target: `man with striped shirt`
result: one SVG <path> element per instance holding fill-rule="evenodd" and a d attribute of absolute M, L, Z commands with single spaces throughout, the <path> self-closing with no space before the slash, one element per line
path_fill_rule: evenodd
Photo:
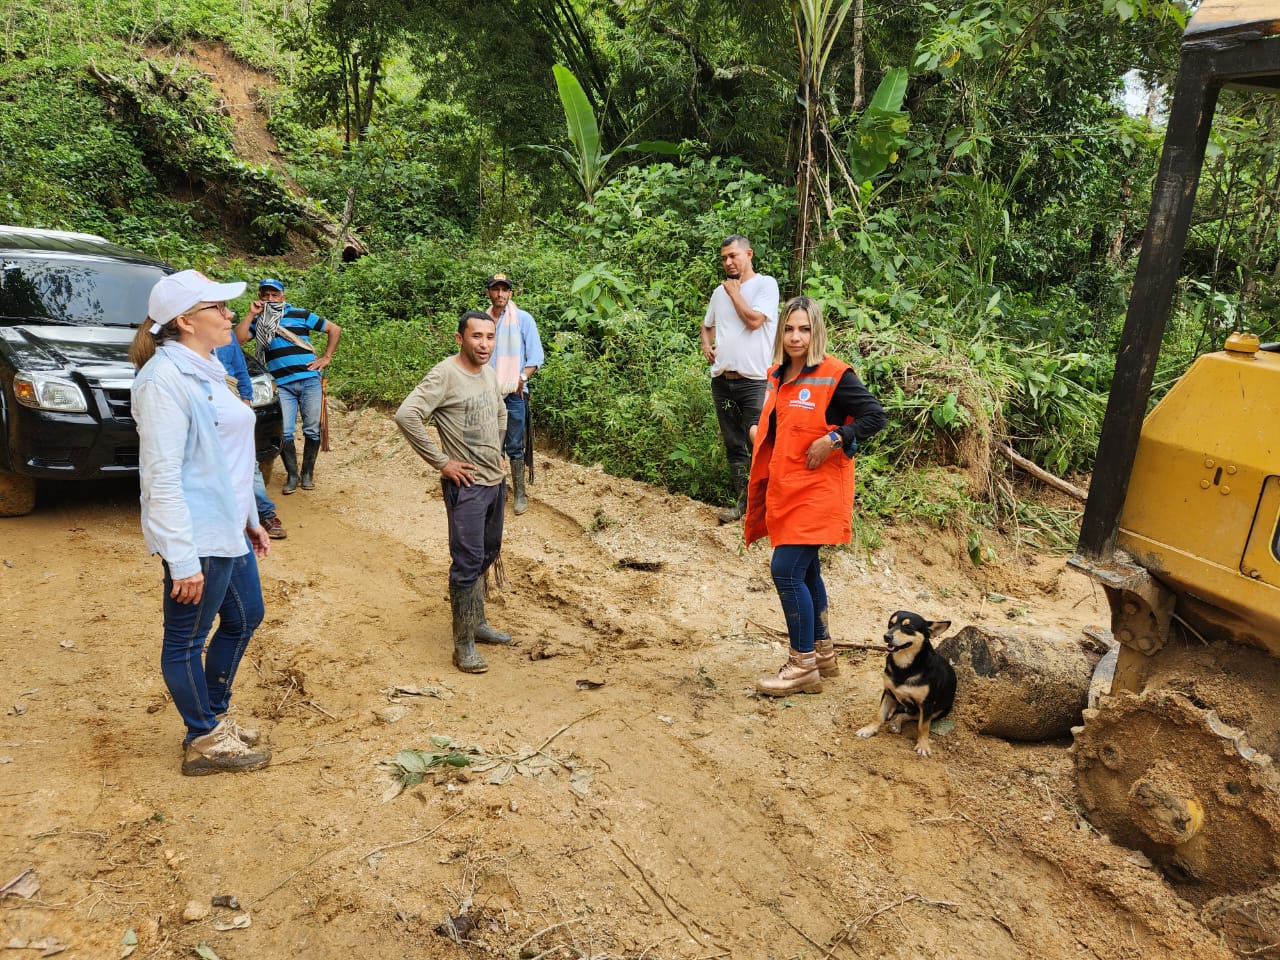
<path fill-rule="evenodd" d="M 252 338 L 256 341 L 257 359 L 267 367 L 276 383 L 283 417 L 283 438 L 281 458 L 287 471 L 282 493 L 291 495 L 299 485 L 305 490 L 314 489 L 314 469 L 321 443 L 321 415 L 323 399 L 321 373 L 331 362 L 341 337 L 340 325 L 286 302 L 283 282 L 268 277 L 259 283 L 259 299 L 254 301 L 245 317 L 236 328 L 236 335 L 241 344 Z M 299 413 L 302 417 L 304 444 L 302 467 L 299 472 L 294 436 Z M 322 333 L 326 336 L 325 352 L 320 355 L 309 339 L 312 333 Z"/>

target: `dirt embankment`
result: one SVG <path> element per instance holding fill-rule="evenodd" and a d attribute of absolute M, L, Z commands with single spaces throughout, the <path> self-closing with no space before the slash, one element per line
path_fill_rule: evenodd
<path fill-rule="evenodd" d="M 528 514 L 507 520 L 505 595 L 489 602 L 490 619 L 519 636 L 518 648 L 486 650 L 492 670 L 472 677 L 451 668 L 443 511 L 436 476 L 412 455 L 385 416 L 368 411 L 334 418 L 334 452 L 321 457 L 316 491 L 277 498 L 289 535 L 262 565 L 268 612 L 236 684 L 238 711 L 261 722 L 276 759 L 257 774 L 185 779 L 178 774 L 180 723 L 159 675 L 159 562 L 146 556 L 137 525 L 135 488 L 52 491 L 30 517 L 4 521 L 0 595 L 0 885 L 31 867 L 39 892 L 0 900 L 0 943 L 56 938 L 69 958 L 120 957 L 136 937 L 135 957 L 189 957 L 203 943 L 220 958 L 541 956 L 633 958 L 757 957 L 1212 958 L 1227 956 L 1157 875 L 1080 824 L 1065 744 L 1018 746 L 974 734 L 959 703 L 956 727 L 921 761 L 906 736 L 853 737 L 875 708 L 881 665 L 875 653 L 849 653 L 823 694 L 772 702 L 752 695 L 753 679 L 778 667 L 784 653 L 766 629 L 782 626 L 764 549 L 741 551 L 738 528 L 717 526 L 712 508 L 540 454 Z M 900 531 L 872 558 L 837 550 L 825 562 L 837 637 L 874 639 L 890 611 L 907 607 L 961 624 L 1010 618 L 1068 627 L 1099 620 L 1099 597 L 1057 559 L 1010 556 L 975 580 L 937 534 Z M 389 800 L 385 762 L 407 748 L 434 750 L 430 737 L 448 737 L 510 762 L 479 774 L 448 767 Z M 185 907 L 232 895 L 241 906 L 184 923 Z M 445 917 L 462 915 L 463 948 L 446 937 Z M 244 914 L 248 928 L 220 930 Z"/>

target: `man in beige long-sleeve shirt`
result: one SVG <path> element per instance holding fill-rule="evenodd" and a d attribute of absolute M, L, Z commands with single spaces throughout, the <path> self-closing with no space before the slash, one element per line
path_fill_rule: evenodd
<path fill-rule="evenodd" d="M 501 551 L 506 464 L 502 449 L 507 413 L 493 369 L 487 364 L 494 348 L 496 327 L 493 319 L 481 311 L 469 311 L 461 316 L 456 337 L 460 352 L 436 365 L 402 403 L 395 418 L 403 435 L 418 454 L 441 473 L 447 515 L 450 555 L 449 586 L 453 616 L 454 664 L 462 672 L 483 673 L 489 668 L 475 649 L 475 643 L 511 644 L 511 635 L 494 629 L 486 623 L 484 609 L 484 574 Z M 427 420 L 434 419 L 441 439 L 438 445 L 427 431 Z"/>

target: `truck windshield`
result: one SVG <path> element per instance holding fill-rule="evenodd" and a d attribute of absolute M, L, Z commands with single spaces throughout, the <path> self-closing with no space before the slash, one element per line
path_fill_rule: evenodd
<path fill-rule="evenodd" d="M 148 295 L 152 286 L 166 271 L 159 265 L 126 262 L 91 256 L 30 255 L 12 251 L 0 251 L 0 325 L 23 323 L 49 323 L 65 325 L 138 327 L 146 316 Z"/>

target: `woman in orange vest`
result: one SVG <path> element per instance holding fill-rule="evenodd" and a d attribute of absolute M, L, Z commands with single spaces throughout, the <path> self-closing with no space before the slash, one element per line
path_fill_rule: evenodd
<path fill-rule="evenodd" d="M 819 302 L 803 295 L 788 301 L 781 311 L 760 421 L 752 430 L 753 449 L 744 532 L 747 546 L 767 535 L 773 546 L 771 572 L 785 616 L 790 644 L 790 658 L 777 674 L 757 681 L 758 692 L 771 696 L 822 692 L 822 677 L 838 676 L 838 665 L 828 626 L 827 596 L 819 564 L 819 545 L 850 542 L 855 479 L 854 456 L 858 444 L 886 425 L 885 411 L 846 363 L 826 353 L 827 337 Z"/>

